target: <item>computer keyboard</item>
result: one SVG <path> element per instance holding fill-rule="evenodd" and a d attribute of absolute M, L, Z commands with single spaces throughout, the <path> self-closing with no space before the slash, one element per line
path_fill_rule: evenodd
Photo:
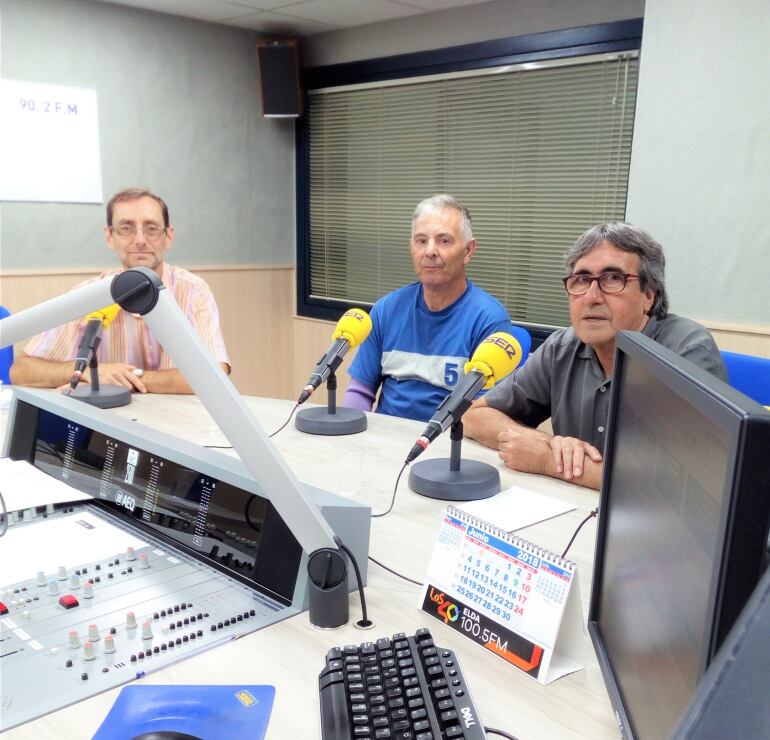
<path fill-rule="evenodd" d="M 483 740 L 486 736 L 454 653 L 436 646 L 428 629 L 420 628 L 413 637 L 400 633 L 371 642 L 332 648 L 326 655 L 326 664 L 319 676 L 321 730 L 322 740 Z"/>

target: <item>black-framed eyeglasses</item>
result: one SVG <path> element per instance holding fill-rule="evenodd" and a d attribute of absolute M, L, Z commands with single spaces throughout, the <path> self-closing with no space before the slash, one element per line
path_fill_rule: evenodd
<path fill-rule="evenodd" d="M 149 224 L 142 226 L 138 226 L 132 223 L 124 223 L 117 226 L 109 226 L 110 230 L 122 237 L 126 238 L 135 236 L 140 228 L 145 237 L 149 239 L 156 239 L 166 232 L 166 228 L 153 224 Z"/>
<path fill-rule="evenodd" d="M 596 281 L 601 291 L 607 294 L 617 294 L 625 290 L 628 280 L 640 280 L 640 275 L 616 272 L 607 272 L 597 276 L 585 274 L 579 274 L 573 275 L 563 278 L 563 283 L 568 294 L 574 296 L 578 296 L 586 294 L 590 288 L 591 284 Z"/>

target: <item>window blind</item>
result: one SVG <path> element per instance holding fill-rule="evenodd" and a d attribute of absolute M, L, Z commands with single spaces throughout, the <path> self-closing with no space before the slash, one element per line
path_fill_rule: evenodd
<path fill-rule="evenodd" d="M 468 271 L 470 278 L 503 302 L 515 322 L 561 327 L 569 323 L 567 302 L 561 281 L 564 253 L 575 238 L 593 224 L 624 218 L 638 71 L 638 53 L 622 53 L 522 65 L 488 71 L 311 91 L 309 95 L 309 275 L 311 296 L 366 304 L 415 279 L 409 254 L 412 210 L 419 200 L 439 192 L 449 192 L 470 208 L 478 247 Z"/>

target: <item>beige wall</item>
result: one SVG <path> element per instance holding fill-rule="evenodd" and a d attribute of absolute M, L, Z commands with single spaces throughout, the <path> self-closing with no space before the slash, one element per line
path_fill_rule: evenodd
<path fill-rule="evenodd" d="M 243 394 L 296 399 L 317 360 L 329 345 L 334 323 L 297 317 L 295 310 L 295 270 L 289 266 L 246 265 L 234 267 L 190 267 L 210 284 L 219 306 L 224 336 L 233 366 L 232 380 Z M 78 282 L 98 273 L 99 267 L 85 271 L 64 270 L 50 271 L 39 270 L 7 271 L 0 274 L 0 303 L 15 312 L 61 294 Z M 770 326 L 738 325 L 700 317 L 699 321 L 711 329 L 720 348 L 770 358 Z M 340 401 L 348 379 L 346 371 L 353 353 L 346 358 L 340 377 L 338 397 Z M 314 400 L 324 404 L 327 395 L 322 391 Z"/>

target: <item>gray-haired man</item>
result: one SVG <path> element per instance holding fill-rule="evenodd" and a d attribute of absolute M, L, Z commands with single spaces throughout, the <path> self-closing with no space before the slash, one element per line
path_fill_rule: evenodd
<path fill-rule="evenodd" d="M 498 450 L 505 465 L 520 471 L 548 475 L 598 489 L 601 482 L 603 447 L 614 359 L 615 337 L 619 330 L 639 331 L 726 381 L 726 371 L 714 340 L 704 327 L 688 319 L 669 314 L 664 279 L 665 260 L 661 246 L 645 231 L 626 223 L 612 223 L 595 226 L 580 237 L 567 254 L 565 286 L 569 299 L 571 327 L 554 332 L 520 369 L 476 402 L 463 418 L 466 435 Z M 535 428 L 549 417 L 555 434 L 551 435 Z"/>
<path fill-rule="evenodd" d="M 512 326 L 506 310 L 499 301 L 467 279 L 466 268 L 477 250 L 470 215 L 464 205 L 450 195 L 440 194 L 419 202 L 413 214 L 410 250 L 417 281 L 385 295 L 375 303 L 371 313 L 373 328 L 368 340 L 361 345 L 349 370 L 351 380 L 345 395 L 344 405 L 369 411 L 378 395 L 376 412 L 427 421 L 438 406 L 457 384 L 465 364 L 481 341 L 495 331 L 505 331 L 513 334 L 521 345 L 523 356 L 528 352 L 530 339 L 526 330 Z"/>

